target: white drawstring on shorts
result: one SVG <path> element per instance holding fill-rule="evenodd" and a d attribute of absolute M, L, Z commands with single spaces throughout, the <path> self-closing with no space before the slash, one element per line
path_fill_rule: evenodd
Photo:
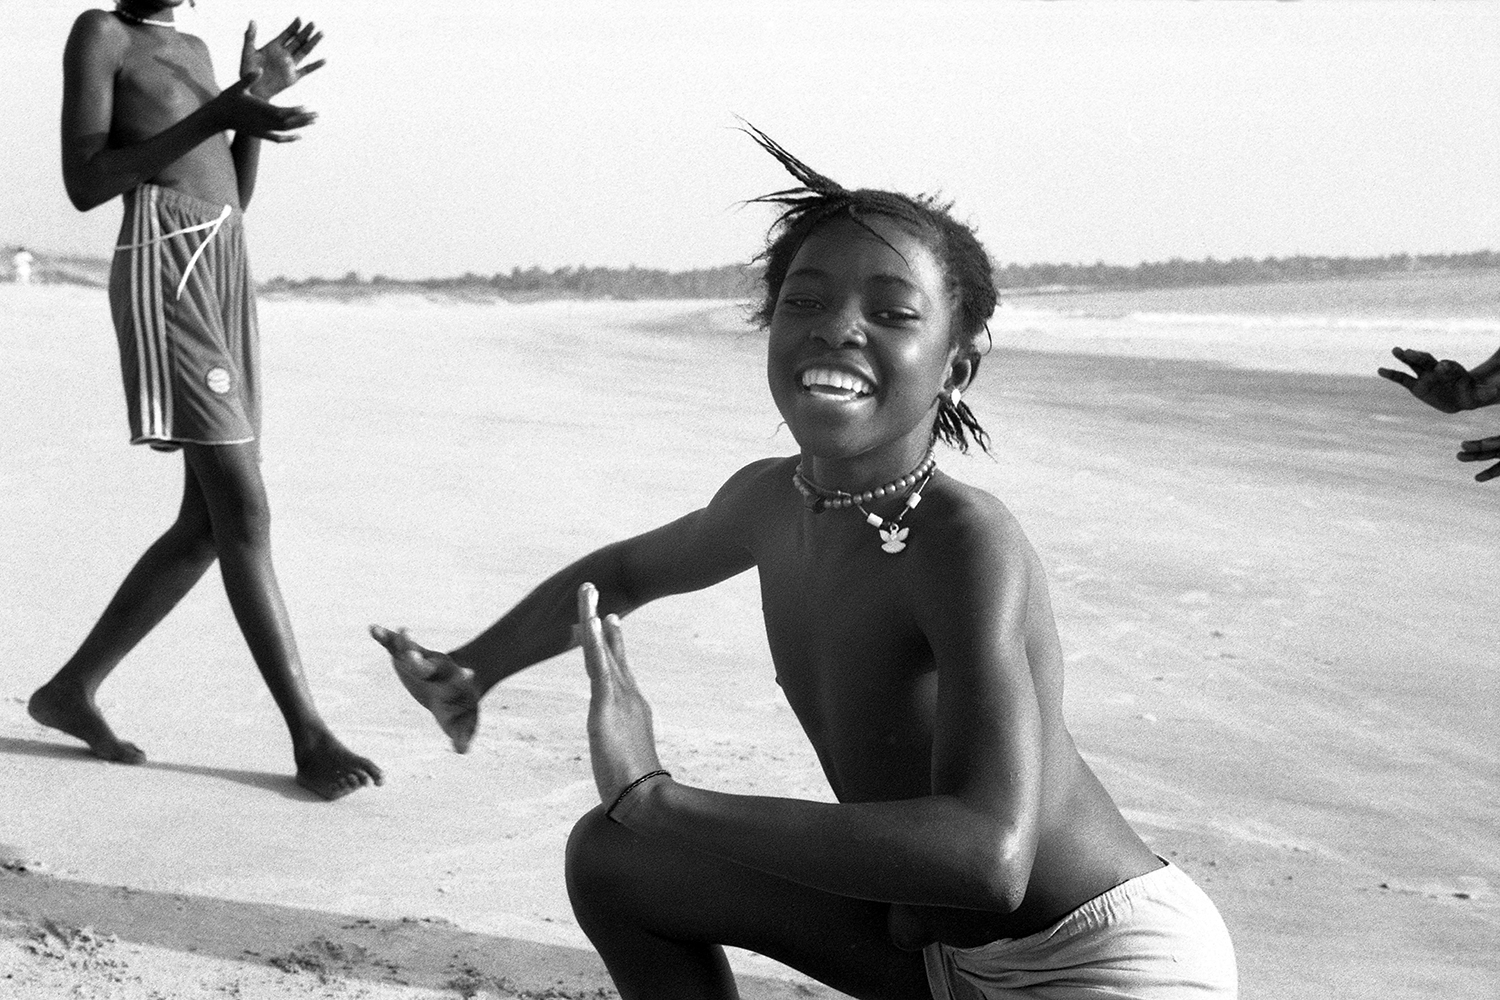
<path fill-rule="evenodd" d="M 168 239 L 203 230 L 210 230 L 192 255 L 177 287 L 176 298 L 180 300 L 190 275 L 207 246 L 214 238 L 222 225 L 230 216 L 233 210 L 231 205 L 226 204 L 217 218 L 211 221 L 177 230 L 140 243 L 118 245 L 115 251 L 140 249 Z"/>

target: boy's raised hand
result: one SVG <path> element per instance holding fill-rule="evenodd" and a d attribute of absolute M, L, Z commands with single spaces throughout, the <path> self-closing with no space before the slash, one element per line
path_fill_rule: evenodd
<path fill-rule="evenodd" d="M 259 71 L 259 76 L 250 91 L 261 99 L 269 99 L 324 65 L 326 61 L 320 59 L 303 67 L 299 66 L 323 38 L 312 22 L 303 25 L 298 17 L 289 26 L 259 50 L 255 45 L 257 27 L 254 21 L 249 22 L 244 38 L 241 57 L 240 78 Z"/>
<path fill-rule="evenodd" d="M 1484 482 L 1500 477 L 1500 435 L 1487 438 L 1460 442 L 1463 450 L 1456 456 L 1460 462 L 1467 462 L 1497 461 L 1495 465 L 1481 471 L 1475 477 L 1476 482 Z"/>
<path fill-rule="evenodd" d="M 1452 413 L 1500 402 L 1500 385 L 1490 385 L 1477 379 L 1459 363 L 1449 360 L 1438 360 L 1426 352 L 1397 347 L 1391 353 L 1415 372 L 1415 376 L 1400 371 L 1383 368 L 1378 369 L 1378 375 L 1405 387 L 1419 400 L 1445 413 Z"/>
<path fill-rule="evenodd" d="M 316 120 L 316 114 L 301 107 L 280 107 L 254 94 L 253 89 L 261 76 L 261 71 L 255 69 L 219 94 L 210 105 L 217 115 L 220 125 L 223 129 L 246 133 L 278 143 L 295 141 L 300 137 L 286 133 L 305 127 Z"/>
<path fill-rule="evenodd" d="M 411 695 L 432 713 L 444 733 L 448 735 L 456 752 L 466 753 L 477 729 L 479 693 L 473 682 L 473 671 L 460 665 L 446 654 L 425 648 L 410 639 L 405 630 L 393 631 L 371 624 L 370 633 L 389 653 L 398 678 Z"/>
<path fill-rule="evenodd" d="M 597 615 L 598 592 L 591 583 L 584 583 L 578 590 L 579 631 L 591 688 L 588 727 L 592 767 L 601 801 L 607 808 L 616 801 L 621 792 L 637 779 L 660 768 L 652 726 L 651 709 L 637 687 L 626 660 L 620 623 L 614 614 L 602 620 Z M 613 812 L 616 819 L 628 811 L 629 797 Z"/>

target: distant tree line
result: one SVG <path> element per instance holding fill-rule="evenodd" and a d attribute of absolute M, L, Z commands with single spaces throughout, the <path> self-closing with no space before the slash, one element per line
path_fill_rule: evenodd
<path fill-rule="evenodd" d="M 278 276 L 262 284 L 262 290 L 345 299 L 396 292 L 440 295 L 465 299 L 522 301 L 563 298 L 658 299 L 746 299 L 760 294 L 758 266 L 734 264 L 675 272 L 651 268 L 567 266 L 550 270 L 534 266 L 487 275 L 472 273 L 450 278 L 397 279 L 378 274 L 368 278 L 352 271 L 339 278 L 311 277 L 299 280 Z M 1152 288 L 1302 281 L 1436 270 L 1500 269 L 1500 251 L 1484 250 L 1466 253 L 1351 257 L 1309 256 L 1188 260 L 1176 258 L 1127 266 L 1107 264 L 1036 264 L 996 263 L 996 280 L 1002 292 Z M 34 281 L 107 286 L 109 259 L 35 252 Z M 0 254 L 0 279 L 9 279 L 9 254 Z"/>
<path fill-rule="evenodd" d="M 265 291 L 316 292 L 352 291 L 437 293 L 467 298 L 500 298 L 512 301 L 565 298 L 634 300 L 639 299 L 742 299 L 755 294 L 758 272 L 749 266 L 737 264 L 712 268 L 675 271 L 634 267 L 623 268 L 572 266 L 548 270 L 535 266 L 487 276 L 470 272 L 459 277 L 404 280 L 377 274 L 367 280 L 354 271 L 339 279 L 309 278 L 300 281 L 278 277 L 264 284 Z"/>
<path fill-rule="evenodd" d="M 299 280 L 277 277 L 265 284 L 265 290 L 348 296 L 392 291 L 431 292 L 470 298 L 499 298 L 515 301 L 552 298 L 674 299 L 718 298 L 741 299 L 759 295 L 759 269 L 750 265 L 736 264 L 680 272 L 636 267 L 565 267 L 549 270 L 533 266 L 487 276 L 469 272 L 460 277 L 407 280 L 376 275 L 367 279 L 353 271 L 338 279 L 315 277 Z M 1301 255 L 1280 257 L 1186 260 L 1179 258 L 1127 266 L 1106 264 L 996 264 L 996 279 L 1001 291 L 1153 288 L 1302 281 L 1436 270 L 1500 269 L 1500 252 L 1484 250 L 1469 253 L 1343 257 Z"/>
<path fill-rule="evenodd" d="M 1068 288 L 1149 288 L 1283 282 L 1368 276 L 1423 270 L 1461 270 L 1500 267 L 1500 253 L 1484 250 L 1470 253 L 1360 257 L 1297 256 L 1281 257 L 1186 260 L 1178 258 L 1129 266 L 1102 264 L 999 264 L 996 279 L 1003 290 L 1034 290 Z"/>

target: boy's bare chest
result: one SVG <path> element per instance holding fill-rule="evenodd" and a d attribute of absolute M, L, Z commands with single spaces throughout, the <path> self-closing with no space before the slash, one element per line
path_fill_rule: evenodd
<path fill-rule="evenodd" d="M 124 55 L 115 79 L 115 126 L 137 140 L 153 135 L 183 119 L 219 94 L 207 52 L 183 40 L 173 38 L 169 42 L 133 46 Z"/>

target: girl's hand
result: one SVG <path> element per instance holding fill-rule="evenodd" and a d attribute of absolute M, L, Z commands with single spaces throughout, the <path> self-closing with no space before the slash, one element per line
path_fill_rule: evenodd
<path fill-rule="evenodd" d="M 660 768 L 652 726 L 650 707 L 640 692 L 627 664 L 619 620 L 614 614 L 601 621 L 597 614 L 598 593 L 592 583 L 583 583 L 578 592 L 579 631 L 591 688 L 588 727 L 592 767 L 601 801 L 607 808 L 614 804 L 622 791 L 638 778 Z M 613 810 L 611 818 L 625 823 L 632 805 L 642 800 L 639 792 L 633 792 Z"/>
<path fill-rule="evenodd" d="M 253 95 L 266 100 L 291 86 L 303 77 L 324 65 L 325 60 L 319 60 L 299 69 L 300 64 L 324 37 L 310 21 L 304 27 L 298 17 L 275 38 L 259 49 L 255 48 L 256 24 L 250 21 L 245 34 L 241 57 L 240 74 L 242 78 L 256 71 L 261 73 L 251 89 Z"/>

